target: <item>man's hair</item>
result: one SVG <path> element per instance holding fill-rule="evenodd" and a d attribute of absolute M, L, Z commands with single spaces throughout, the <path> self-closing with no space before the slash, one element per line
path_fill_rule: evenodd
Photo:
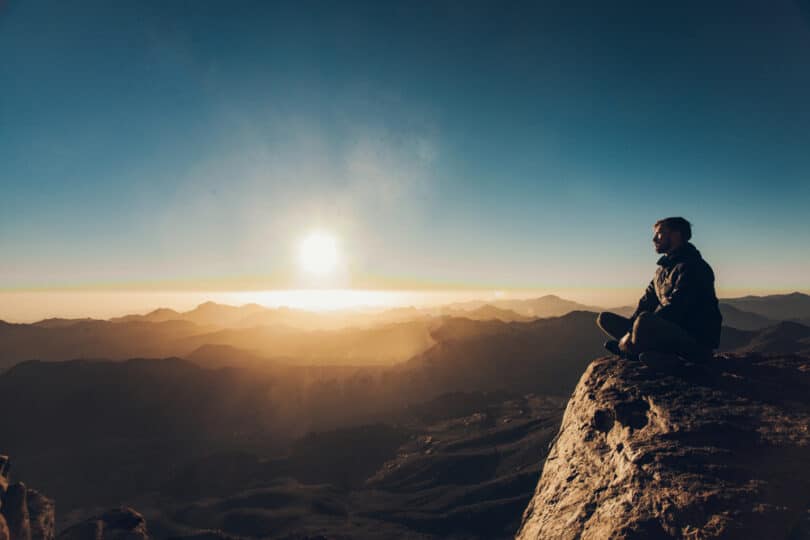
<path fill-rule="evenodd" d="M 680 232 L 684 241 L 689 241 L 692 235 L 690 222 L 682 217 L 669 217 L 656 221 L 655 227 L 662 225 L 672 230 Z"/>

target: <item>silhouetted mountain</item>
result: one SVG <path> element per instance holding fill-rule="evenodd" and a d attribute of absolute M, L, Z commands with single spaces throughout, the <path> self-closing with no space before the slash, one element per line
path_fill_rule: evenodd
<path fill-rule="evenodd" d="M 398 323 L 368 328 L 348 328 L 340 330 L 307 332 L 283 327 L 233 328 L 188 337 L 178 343 L 178 348 L 184 351 L 192 351 L 204 345 L 224 345 L 249 350 L 258 355 L 270 357 L 284 357 L 297 364 L 356 365 L 385 365 L 405 360 L 429 347 L 433 342 L 426 323 L 417 320 L 416 322 Z"/>
<path fill-rule="evenodd" d="M 746 331 L 724 327 L 721 336 L 720 351 L 741 352 L 781 353 L 810 353 L 810 327 L 790 321 L 783 321 L 765 329 Z"/>
<path fill-rule="evenodd" d="M 182 312 L 161 308 L 144 315 L 129 315 L 112 319 L 111 322 L 162 322 L 168 320 L 184 320 L 212 329 L 252 328 L 262 326 L 280 326 L 303 330 L 333 330 L 345 328 L 406 322 L 431 316 L 430 310 L 419 310 L 415 308 L 396 308 L 379 312 L 368 313 L 351 310 L 332 312 L 316 312 L 285 307 L 269 308 L 255 304 L 233 306 L 211 302 L 206 302 L 189 311 Z"/>
<path fill-rule="evenodd" d="M 172 309 L 164 308 L 158 308 L 145 315 L 128 315 L 110 319 L 111 322 L 137 322 L 141 321 L 152 322 L 163 322 L 171 320 L 183 320 L 183 314 L 180 313 Z"/>
<path fill-rule="evenodd" d="M 721 300 L 725 303 L 742 310 L 760 315 L 773 320 L 794 320 L 810 318 L 810 295 L 795 292 L 789 294 L 758 296 L 748 296 Z"/>
<path fill-rule="evenodd" d="M 487 391 L 505 389 L 522 392 L 535 392 L 551 395 L 568 395 L 585 367 L 583 362 L 572 362 L 571 358 L 583 357 L 591 358 L 602 353 L 603 335 L 595 324 L 596 314 L 591 312 L 573 312 L 561 317 L 542 319 L 524 323 L 505 323 L 498 321 L 473 321 L 465 319 L 448 319 L 431 332 L 437 344 L 406 363 L 391 368 L 407 379 L 403 390 L 427 392 L 439 388 L 443 391 L 470 390 Z"/>
<path fill-rule="evenodd" d="M 258 355 L 248 351 L 227 345 L 215 345 L 205 344 L 183 357 L 187 360 L 201 367 L 209 369 L 215 369 L 227 367 L 266 368 L 271 368 L 278 365 L 278 359 L 272 359 Z"/>
<path fill-rule="evenodd" d="M 135 357 L 159 357 L 175 355 L 179 352 L 176 345 L 177 341 L 200 332 L 200 327 L 188 321 L 167 321 L 158 323 L 144 322 L 117 323 L 95 320 L 81 320 L 71 324 L 41 325 L 0 323 L 0 370 L 22 361 L 34 359 L 45 360 L 63 360 L 79 358 L 92 358 L 123 359 Z"/>
<path fill-rule="evenodd" d="M 523 316 L 514 311 L 497 307 L 492 305 L 487 304 L 478 308 L 464 312 L 456 312 L 452 313 L 453 316 L 470 318 L 476 320 L 499 320 L 504 322 L 525 321 L 532 318 Z"/>
<path fill-rule="evenodd" d="M 600 311 L 598 308 L 581 304 L 552 295 L 546 295 L 541 297 L 530 299 L 504 299 L 488 301 L 472 301 L 455 303 L 445 306 L 450 310 L 458 310 L 471 311 L 488 304 L 497 308 L 515 312 L 524 317 L 537 318 L 558 317 L 574 311 Z"/>
<path fill-rule="evenodd" d="M 44 328 L 59 328 L 72 326 L 78 323 L 85 322 L 98 321 L 97 319 L 87 318 L 68 319 L 64 318 L 48 318 L 31 324 L 34 326 Z"/>
<path fill-rule="evenodd" d="M 80 358 L 101 358 L 119 360 L 135 357 L 148 357 L 185 356 L 205 345 L 223 345 L 250 351 L 259 356 L 278 358 L 285 357 L 290 363 L 307 364 L 338 364 L 381 365 L 405 360 L 424 350 L 433 343 L 429 333 L 429 320 L 326 331 L 306 331 L 278 325 L 243 328 L 212 329 L 186 320 L 170 320 L 162 322 L 150 322 L 139 320 L 117 322 L 90 320 L 68 324 L 40 325 L 0 323 L 0 370 L 9 367 L 19 362 L 32 359 L 51 360 L 66 360 Z"/>
<path fill-rule="evenodd" d="M 205 302 L 193 310 L 182 314 L 183 318 L 196 324 L 204 326 L 210 326 L 227 327 L 239 324 L 241 321 L 250 316 L 268 310 L 264 307 L 256 304 L 248 304 L 240 306 L 232 306 L 214 303 L 215 302 Z"/>
<path fill-rule="evenodd" d="M 32 324 L 11 324 L 0 321 L 0 370 L 29 359 L 64 360 L 79 358 L 102 358 L 120 360 L 135 357 L 187 356 L 204 345 L 224 345 L 245 350 L 262 357 L 286 358 L 288 362 L 302 364 L 322 363 L 335 364 L 381 365 L 406 360 L 433 345 L 428 330 L 437 325 L 444 313 L 475 320 L 525 321 L 540 317 L 558 316 L 569 313 L 582 305 L 550 295 L 530 300 L 500 300 L 490 304 L 477 302 L 434 308 L 397 308 L 374 312 L 317 313 L 286 308 L 269 309 L 253 303 L 238 307 L 207 302 L 190 311 L 182 312 L 161 308 L 144 315 L 129 315 L 104 321 L 89 319 L 48 319 Z"/>
<path fill-rule="evenodd" d="M 721 330 L 720 343 L 717 351 L 724 352 L 733 351 L 748 344 L 758 332 L 755 330 L 739 330 L 731 327 L 723 326 Z"/>
<path fill-rule="evenodd" d="M 730 327 L 742 330 L 757 330 L 771 326 L 778 322 L 758 314 L 742 310 L 724 301 L 719 304 L 720 310 L 723 318 L 722 322 L 724 326 Z"/>
<path fill-rule="evenodd" d="M 783 353 L 810 353 L 810 327 L 788 321 L 783 321 L 771 327 L 758 331 L 751 336 L 748 342 L 734 349 L 740 352 Z"/>

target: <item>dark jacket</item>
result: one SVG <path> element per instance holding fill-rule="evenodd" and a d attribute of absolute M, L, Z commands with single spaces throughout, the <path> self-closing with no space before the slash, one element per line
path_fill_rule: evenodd
<path fill-rule="evenodd" d="M 687 243 L 671 254 L 662 256 L 658 261 L 658 267 L 655 274 L 631 319 L 635 320 L 641 312 L 652 312 L 680 326 L 700 344 L 711 349 L 718 348 L 722 321 L 714 286 L 714 274 L 710 266 L 703 259 L 699 251 L 691 243 Z"/>

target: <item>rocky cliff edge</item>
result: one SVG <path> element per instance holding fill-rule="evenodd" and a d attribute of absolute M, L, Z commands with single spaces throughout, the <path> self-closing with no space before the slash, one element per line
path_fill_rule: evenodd
<path fill-rule="evenodd" d="M 533 497 L 525 511 L 517 539 L 539 539 L 775 539 L 810 540 L 810 358 L 786 355 L 723 355 L 706 366 L 677 364 L 665 367 L 607 357 L 593 361 L 580 380 L 568 404 L 558 437 L 554 442 Z"/>
<path fill-rule="evenodd" d="M 36 490 L 28 488 L 21 482 L 11 482 L 9 474 L 10 464 L 8 456 L 0 455 L 0 540 L 149 540 L 146 523 L 142 515 L 130 508 L 122 507 L 109 510 L 100 515 L 88 519 L 56 535 L 55 530 L 55 505 L 53 501 Z"/>

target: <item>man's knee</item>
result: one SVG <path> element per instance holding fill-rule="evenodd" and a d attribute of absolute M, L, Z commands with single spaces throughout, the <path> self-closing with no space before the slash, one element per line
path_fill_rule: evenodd
<path fill-rule="evenodd" d="M 650 327 L 653 323 L 654 314 L 649 312 L 641 312 L 636 318 L 633 324 L 633 329 L 634 333 L 640 329 L 643 331 Z"/>
<path fill-rule="evenodd" d="M 617 340 L 622 338 L 630 329 L 630 320 L 626 318 L 611 312 L 602 312 L 597 315 L 596 322 L 599 327 L 608 335 Z"/>
<path fill-rule="evenodd" d="M 649 345 L 652 340 L 653 340 L 655 324 L 655 314 L 648 312 L 643 312 L 638 315 L 633 323 L 632 332 L 632 340 L 634 344 L 642 346 Z"/>

